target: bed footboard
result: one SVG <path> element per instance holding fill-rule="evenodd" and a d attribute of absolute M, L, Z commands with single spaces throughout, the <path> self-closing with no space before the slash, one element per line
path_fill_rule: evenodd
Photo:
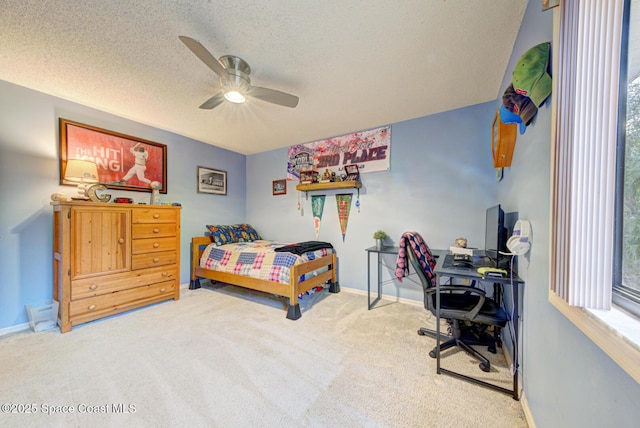
<path fill-rule="evenodd" d="M 329 292 L 336 293 L 340 291 L 336 273 L 337 265 L 337 258 L 335 253 L 290 268 L 290 282 L 286 284 L 206 269 L 199 266 L 200 259 L 205 247 L 211 242 L 209 237 L 192 237 L 192 249 L 191 253 L 192 269 L 189 289 L 196 289 L 201 287 L 199 278 L 205 278 L 234 285 L 287 297 L 289 301 L 286 318 L 294 320 L 301 318 L 301 314 L 298 297 L 302 293 L 322 284 L 329 284 Z M 327 270 L 318 274 L 308 275 L 326 266 Z M 305 279 L 300 281 L 301 276 Z"/>

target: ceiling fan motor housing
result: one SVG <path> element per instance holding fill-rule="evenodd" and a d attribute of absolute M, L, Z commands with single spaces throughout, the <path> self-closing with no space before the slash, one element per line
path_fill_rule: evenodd
<path fill-rule="evenodd" d="M 225 92 L 232 91 L 236 91 L 245 94 L 249 88 L 251 83 L 249 75 L 251 71 L 251 69 L 248 63 L 239 57 L 230 55 L 227 55 L 220 57 L 219 61 L 226 70 L 228 75 L 228 78 L 220 78 L 220 84 Z"/>

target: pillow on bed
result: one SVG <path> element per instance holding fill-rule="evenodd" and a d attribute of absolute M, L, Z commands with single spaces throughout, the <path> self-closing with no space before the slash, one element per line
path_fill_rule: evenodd
<path fill-rule="evenodd" d="M 238 240 L 231 227 L 226 225 L 208 225 L 205 227 L 209 230 L 209 234 L 212 242 L 218 246 L 231 243 L 238 242 Z"/>
<path fill-rule="evenodd" d="M 256 240 L 260 240 L 262 239 L 258 232 L 249 224 L 237 224 L 229 226 L 234 234 L 237 242 L 251 242 Z"/>

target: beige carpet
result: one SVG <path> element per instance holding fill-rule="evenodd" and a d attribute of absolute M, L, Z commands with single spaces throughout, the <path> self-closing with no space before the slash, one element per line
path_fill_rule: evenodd
<path fill-rule="evenodd" d="M 435 340 L 415 334 L 418 327 L 434 324 L 425 310 L 417 306 L 385 302 L 368 312 L 365 296 L 343 291 L 337 295 L 324 291 L 302 299 L 302 318 L 294 322 L 286 319 L 282 298 L 225 285 L 183 292 L 181 300 L 167 302 L 80 326 L 63 335 L 56 330 L 38 333 L 26 332 L 0 338 L 0 403 L 17 404 L 12 409 L 22 414 L 0 412 L 0 426 L 29 427 L 173 426 L 232 427 L 527 427 L 518 402 L 506 395 L 435 372 L 435 361 L 427 355 Z M 443 367 L 465 370 L 474 375 L 483 376 L 475 361 L 459 350 L 443 358 Z M 510 386 L 503 357 L 493 357 L 491 380 Z M 59 412 L 48 416 L 45 411 Z"/>

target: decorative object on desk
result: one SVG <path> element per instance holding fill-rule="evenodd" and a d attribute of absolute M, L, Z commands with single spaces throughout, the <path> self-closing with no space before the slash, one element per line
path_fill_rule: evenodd
<path fill-rule="evenodd" d="M 312 195 L 312 206 L 313 220 L 315 232 L 316 240 L 318 239 L 323 210 L 326 196 L 324 195 Z"/>
<path fill-rule="evenodd" d="M 122 197 L 116 197 L 114 201 L 115 203 L 132 204 L 133 202 L 134 201 L 130 198 Z"/>
<path fill-rule="evenodd" d="M 349 193 L 350 194 L 337 194 L 336 197 L 337 206 L 340 223 L 343 242 L 345 241 L 346 232 L 349 216 L 351 203 L 353 194 Z"/>
<path fill-rule="evenodd" d="M 467 239 L 463 237 L 458 237 L 460 238 L 455 239 L 454 244 L 455 247 L 466 248 L 467 246 Z"/>
<path fill-rule="evenodd" d="M 90 200 L 86 193 L 89 184 L 98 183 L 98 175 L 96 163 L 91 161 L 77 159 L 73 159 L 66 162 L 64 176 L 64 180 L 73 183 L 77 183 L 77 195 L 71 199 L 82 200 Z"/>
<path fill-rule="evenodd" d="M 376 249 L 381 250 L 383 246 L 383 241 L 389 236 L 382 230 L 377 230 L 373 235 L 373 237 L 376 241 Z"/>
<path fill-rule="evenodd" d="M 484 267 L 482 267 L 477 269 L 478 274 L 482 276 L 484 278 L 503 278 L 508 276 L 508 272 L 506 270 L 498 268 Z"/>
<path fill-rule="evenodd" d="M 145 192 L 151 192 L 150 183 L 155 180 L 162 183 L 162 193 L 167 193 L 167 154 L 166 145 L 161 144 L 87 125 L 59 118 L 60 144 L 60 184 L 66 185 L 73 184 L 66 177 L 67 163 L 72 160 L 79 159 L 84 156 L 90 156 L 97 166 L 97 182 L 104 183 L 108 188 L 115 189 Z"/>
<path fill-rule="evenodd" d="M 158 205 L 161 203 L 160 200 L 160 193 L 159 191 L 161 187 L 161 183 L 155 181 L 150 184 L 152 191 L 150 202 L 151 205 Z"/>
<path fill-rule="evenodd" d="M 103 184 L 95 184 L 91 186 L 86 190 L 86 196 L 93 202 L 108 202 L 111 198 L 111 194 L 105 194 L 101 196 L 96 192 L 101 191 L 107 190 L 107 187 Z"/>
<path fill-rule="evenodd" d="M 272 195 L 285 195 L 286 193 L 286 179 L 282 179 L 280 180 L 274 180 L 272 183 Z"/>

